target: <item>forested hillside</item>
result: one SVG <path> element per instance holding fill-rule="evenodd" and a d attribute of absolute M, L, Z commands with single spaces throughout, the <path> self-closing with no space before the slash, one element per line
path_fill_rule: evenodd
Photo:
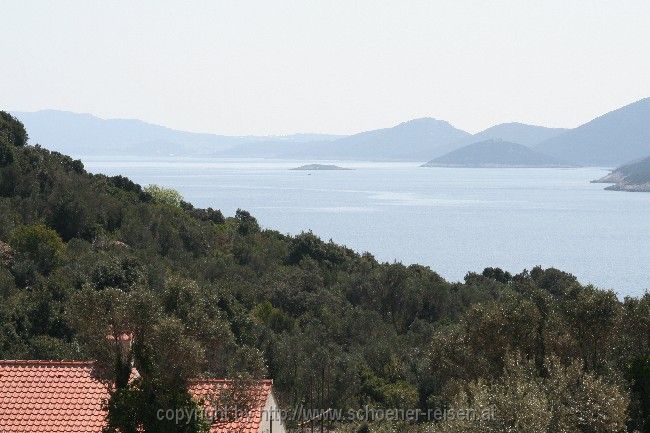
<path fill-rule="evenodd" d="M 10 116 L 2 112 L 0 132 L 0 359 L 98 359 L 106 378 L 116 381 L 117 389 L 109 405 L 111 427 L 133 432 L 198 431 L 202 426 L 162 424 L 152 416 L 156 408 L 189 404 L 187 380 L 200 375 L 273 378 L 282 407 L 348 408 L 495 408 L 495 418 L 476 423 L 451 418 L 436 424 L 346 424 L 343 429 L 366 431 L 398 431 L 428 429 L 447 432 L 587 432 L 650 431 L 650 296 L 618 300 L 614 293 L 579 284 L 573 276 L 558 270 L 535 268 L 515 276 L 491 267 L 480 274 L 468 273 L 463 283 L 449 283 L 425 266 L 379 263 L 369 254 L 359 254 L 309 233 L 293 237 L 260 227 L 246 210 L 225 218 L 219 210 L 195 208 L 172 191 L 159 188 L 143 188 L 125 178 L 88 174 L 81 162 L 40 147 L 27 146 L 25 129 Z M 133 349 L 125 354 L 116 343 L 123 334 L 133 334 Z M 132 360 L 141 375 L 136 381 L 127 381 Z"/>

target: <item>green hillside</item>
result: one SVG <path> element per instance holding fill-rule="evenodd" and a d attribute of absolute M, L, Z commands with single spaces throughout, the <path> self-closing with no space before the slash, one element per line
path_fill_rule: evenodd
<path fill-rule="evenodd" d="M 648 431 L 650 412 L 650 296 L 620 300 L 612 292 L 581 285 L 571 274 L 537 267 L 514 276 L 497 268 L 468 274 L 462 283 L 449 283 L 425 266 L 379 263 L 369 254 L 359 254 L 309 233 L 291 237 L 262 227 L 246 210 L 225 218 L 218 209 L 196 209 L 173 191 L 157 187 L 143 188 L 126 178 L 89 174 L 81 162 L 40 147 L 27 146 L 25 130 L 10 116 L 2 112 L 0 132 L 0 359 L 97 359 L 100 374 L 117 384 L 108 407 L 111 431 L 179 432 L 201 431 L 202 424 L 178 425 L 155 418 L 156 409 L 192 405 L 187 390 L 188 380 L 199 375 L 272 378 L 282 408 L 302 407 L 353 409 L 365 407 L 431 410 L 438 408 L 494 408 L 496 416 L 480 426 L 450 418 L 433 426 L 414 422 L 373 422 L 369 427 L 350 419 L 339 431 L 512 431 L 583 432 Z M 132 333 L 133 349 L 125 354 L 106 337 Z M 130 362 L 136 366 L 141 377 L 129 382 Z M 298 420 L 287 419 L 288 427 L 296 427 Z"/>

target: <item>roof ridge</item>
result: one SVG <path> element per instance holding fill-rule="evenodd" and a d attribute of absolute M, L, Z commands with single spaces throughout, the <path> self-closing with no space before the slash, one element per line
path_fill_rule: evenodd
<path fill-rule="evenodd" d="M 0 365 L 45 365 L 68 366 L 91 366 L 96 362 L 91 360 L 0 360 Z"/>
<path fill-rule="evenodd" d="M 32 365 L 36 366 L 41 365 L 70 366 L 91 366 L 96 362 L 91 360 L 75 360 L 71 359 L 57 360 L 25 360 L 23 359 L 7 360 L 0 359 L 0 366 L 5 365 Z M 193 378 L 188 381 L 191 383 L 233 383 L 239 379 L 218 378 L 206 377 L 204 378 Z M 264 379 L 241 379 L 245 382 L 254 382 L 260 384 L 269 385 L 273 385 L 273 379 L 266 378 Z"/>

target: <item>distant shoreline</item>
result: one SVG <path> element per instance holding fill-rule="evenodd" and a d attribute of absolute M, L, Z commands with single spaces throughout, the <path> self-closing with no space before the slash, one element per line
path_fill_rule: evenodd
<path fill-rule="evenodd" d="M 496 168 L 524 168 L 528 169 L 543 168 L 581 168 L 580 166 L 572 165 L 519 165 L 497 164 L 431 164 L 427 163 L 419 166 L 425 168 L 489 168 L 487 169 Z"/>

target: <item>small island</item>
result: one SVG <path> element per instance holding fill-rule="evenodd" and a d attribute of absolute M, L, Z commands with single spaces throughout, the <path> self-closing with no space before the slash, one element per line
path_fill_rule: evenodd
<path fill-rule="evenodd" d="M 613 184 L 605 188 L 607 190 L 635 192 L 650 192 L 650 157 L 642 160 L 622 166 L 614 170 L 609 174 L 602 178 L 592 181 L 592 183 L 609 183 Z"/>
<path fill-rule="evenodd" d="M 306 164 L 308 165 L 303 165 L 299 167 L 293 168 L 290 170 L 304 170 L 308 171 L 325 170 L 351 170 L 350 168 L 346 168 L 335 165 L 327 164 Z"/>

